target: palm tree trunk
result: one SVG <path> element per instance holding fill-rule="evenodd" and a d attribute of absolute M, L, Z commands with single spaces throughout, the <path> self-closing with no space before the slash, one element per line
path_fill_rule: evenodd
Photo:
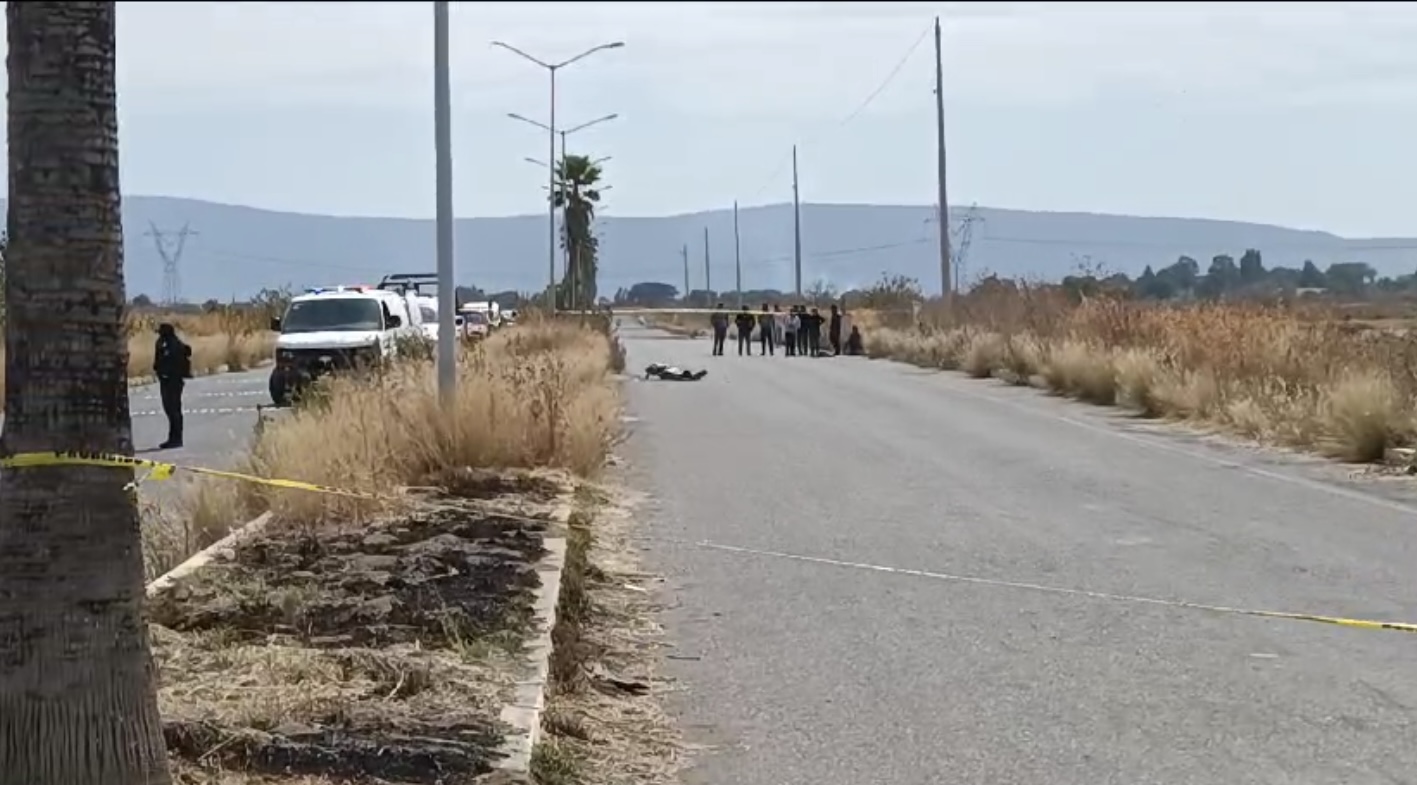
<path fill-rule="evenodd" d="M 124 291 L 115 76 L 115 2 L 14 2 L 7 3 L 9 173 L 5 422 L 0 450 L 7 454 L 55 450 L 82 450 L 132 454 L 131 427 L 126 380 L 127 350 L 123 332 Z M 5 471 L 0 477 L 0 767 L 4 782 L 33 785 L 166 785 L 171 782 L 154 691 L 154 677 L 143 611 L 143 569 L 136 499 L 125 487 L 131 473 L 107 468 L 49 467 Z"/>

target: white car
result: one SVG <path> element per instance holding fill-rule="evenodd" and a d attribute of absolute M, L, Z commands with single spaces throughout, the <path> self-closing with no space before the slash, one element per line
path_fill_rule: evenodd
<path fill-rule="evenodd" d="M 281 407 L 317 378 L 334 371 L 375 364 L 395 355 L 399 350 L 399 338 L 422 335 L 422 315 L 416 295 L 360 286 L 313 289 L 292 299 L 283 317 L 272 319 L 271 329 L 280 333 L 276 343 L 276 361 L 269 380 L 269 388 L 274 403 Z"/>
<path fill-rule="evenodd" d="M 437 299 L 434 297 L 418 295 L 417 299 L 422 321 L 421 326 L 425 337 L 434 342 L 439 338 L 440 327 L 437 309 Z M 454 333 L 461 336 L 464 332 L 464 317 L 460 314 L 454 314 Z"/>

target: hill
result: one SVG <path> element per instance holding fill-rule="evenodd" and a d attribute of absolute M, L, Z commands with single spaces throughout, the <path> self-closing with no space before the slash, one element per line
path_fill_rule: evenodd
<path fill-rule="evenodd" d="M 434 267 L 434 233 L 432 220 L 325 216 L 277 212 L 179 198 L 131 196 L 124 199 L 129 296 L 161 297 L 163 262 L 148 232 L 152 224 L 169 233 L 188 223 L 197 234 L 188 239 L 180 264 L 183 299 L 244 297 L 264 287 L 376 280 L 381 273 L 431 271 Z M 976 216 L 965 272 L 967 282 L 984 273 L 1056 280 L 1084 266 L 1137 276 L 1147 264 L 1160 269 L 1186 254 L 1204 262 L 1217 253 L 1238 256 L 1248 248 L 1261 249 L 1266 264 L 1298 267 L 1308 258 L 1323 267 L 1336 262 L 1368 262 L 1383 276 L 1417 271 L 1417 238 L 1346 238 L 1324 232 L 1217 220 L 1024 211 L 981 207 L 972 211 L 957 207 L 952 216 L 956 225 L 968 214 Z M 918 278 L 929 292 L 938 290 L 938 261 L 931 207 L 807 204 L 802 209 L 804 285 L 822 278 L 841 288 L 872 282 L 884 271 Z M 733 225 L 731 209 L 664 217 L 601 217 L 601 291 L 606 293 L 643 281 L 683 282 L 682 247 L 688 246 L 692 287 L 703 287 L 704 229 L 708 229 L 714 288 L 733 289 Z M 459 282 L 493 290 L 539 290 L 546 280 L 546 217 L 530 216 L 459 219 L 455 232 Z M 793 241 L 791 205 L 772 205 L 741 210 L 740 227 L 744 289 L 791 289 Z"/>

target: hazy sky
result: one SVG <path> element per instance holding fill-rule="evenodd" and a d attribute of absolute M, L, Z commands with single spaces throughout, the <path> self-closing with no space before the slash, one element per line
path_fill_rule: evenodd
<path fill-rule="evenodd" d="M 787 155 L 798 142 L 803 200 L 923 204 L 935 201 L 931 17 L 943 15 L 951 203 L 1020 208 L 1228 218 L 1360 234 L 1417 234 L 1417 180 L 1409 153 L 1417 134 L 1417 5 L 1406 3 L 917 3 L 891 2 L 787 3 L 479 3 L 452 4 L 455 188 L 460 216 L 539 212 L 544 176 L 524 157 L 546 157 L 546 133 L 504 117 L 511 111 L 546 120 L 547 73 L 488 43 L 500 38 L 547 60 L 563 59 L 602 42 L 624 40 L 625 48 L 594 55 L 562 72 L 557 116 L 563 126 L 618 112 L 619 119 L 571 136 L 571 151 L 614 157 L 607 165 L 609 215 L 662 214 L 790 198 Z M 432 3 L 146 3 L 120 2 L 119 55 L 125 190 L 320 213 L 425 216 L 433 214 Z M 860 113 L 844 123 L 917 43 L 896 78 Z"/>

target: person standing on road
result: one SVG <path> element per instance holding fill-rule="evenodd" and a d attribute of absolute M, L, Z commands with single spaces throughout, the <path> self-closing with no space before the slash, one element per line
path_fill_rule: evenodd
<path fill-rule="evenodd" d="M 824 319 L 817 308 L 813 307 L 808 315 L 807 328 L 807 355 L 814 358 L 819 356 L 821 340 L 821 330 Z"/>
<path fill-rule="evenodd" d="M 192 378 L 191 359 L 191 348 L 178 337 L 172 324 L 163 322 L 159 327 L 155 348 L 154 373 L 158 381 L 161 403 L 169 425 L 167 440 L 160 445 L 160 449 L 180 448 L 183 444 L 183 426 L 182 397 L 186 379 Z"/>
<path fill-rule="evenodd" d="M 797 356 L 798 336 L 800 321 L 797 306 L 790 306 L 789 310 L 785 315 L 782 345 L 784 349 L 784 356 Z"/>
<path fill-rule="evenodd" d="M 723 303 L 718 303 L 715 311 L 711 316 L 710 321 L 713 334 L 713 343 L 712 356 L 723 356 L 729 322 L 728 316 Z"/>
<path fill-rule="evenodd" d="M 797 354 L 805 357 L 808 353 L 808 335 L 811 325 L 811 318 L 805 305 L 798 305 L 796 308 L 799 321 Z"/>
<path fill-rule="evenodd" d="M 760 354 L 764 356 L 774 354 L 775 319 L 767 303 L 763 303 L 758 322 L 760 334 Z"/>
<path fill-rule="evenodd" d="M 832 304 L 830 308 L 830 313 L 828 329 L 828 334 L 833 356 L 840 356 L 842 348 L 842 329 L 843 315 L 837 304 Z"/>
<path fill-rule="evenodd" d="M 737 332 L 738 354 L 742 357 L 746 352 L 747 356 L 752 356 L 751 351 L 752 332 L 755 322 L 754 316 L 750 312 L 746 304 L 735 318 L 735 325 Z"/>
<path fill-rule="evenodd" d="M 774 342 L 776 345 L 784 349 L 784 356 L 788 355 L 785 342 L 788 328 L 788 321 L 789 315 L 781 310 L 780 304 L 774 303 L 772 307 L 773 316 Z"/>

